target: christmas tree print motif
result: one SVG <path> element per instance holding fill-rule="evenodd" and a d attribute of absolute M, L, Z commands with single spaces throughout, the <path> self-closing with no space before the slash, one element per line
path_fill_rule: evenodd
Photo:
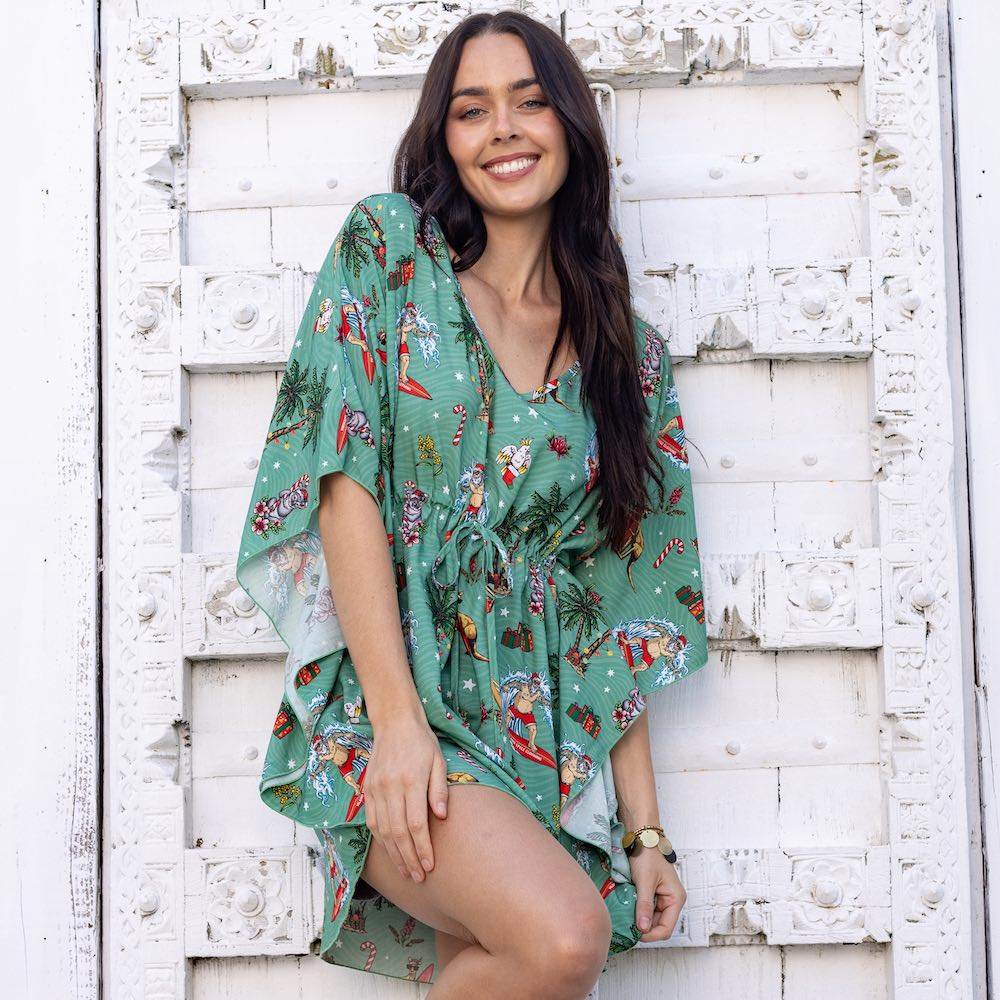
<path fill-rule="evenodd" d="M 587 585 L 583 589 L 571 583 L 566 589 L 565 595 L 561 597 L 558 609 L 560 621 L 566 629 L 577 627 L 577 632 L 572 645 L 564 654 L 564 658 L 582 677 L 585 673 L 586 661 L 594 651 L 591 646 L 581 655 L 580 644 L 585 631 L 588 637 L 602 624 L 608 624 L 600 607 L 602 596 Z"/>
<path fill-rule="evenodd" d="M 323 412 L 323 404 L 332 389 L 326 385 L 327 371 L 323 372 L 321 378 L 309 368 L 301 369 L 296 358 L 288 365 L 277 394 L 277 398 L 266 443 L 270 444 L 305 427 L 303 447 L 311 443 L 314 451 L 318 441 L 316 434 Z M 287 425 L 275 427 L 275 424 L 297 416 L 301 418 Z"/>

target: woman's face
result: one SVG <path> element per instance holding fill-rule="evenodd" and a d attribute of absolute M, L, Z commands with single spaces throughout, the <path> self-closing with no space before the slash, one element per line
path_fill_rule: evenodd
<path fill-rule="evenodd" d="M 505 33 L 475 37 L 465 43 L 452 89 L 453 98 L 448 109 L 445 132 L 447 148 L 455 164 L 462 186 L 485 215 L 524 216 L 545 205 L 562 186 L 568 171 L 569 158 L 564 129 L 537 81 L 527 48 L 518 36 Z M 485 165 L 507 160 L 506 172 L 491 172 Z M 460 93 L 470 87 L 477 93 Z"/>

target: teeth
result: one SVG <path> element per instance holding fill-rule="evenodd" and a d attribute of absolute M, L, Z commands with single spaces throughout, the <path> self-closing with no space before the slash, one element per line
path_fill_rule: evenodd
<path fill-rule="evenodd" d="M 495 165 L 485 167 L 486 170 L 492 173 L 511 173 L 525 168 L 536 161 L 538 157 L 524 158 Z"/>

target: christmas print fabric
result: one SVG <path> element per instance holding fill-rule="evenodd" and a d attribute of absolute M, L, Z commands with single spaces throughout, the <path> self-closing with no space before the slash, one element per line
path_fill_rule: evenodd
<path fill-rule="evenodd" d="M 416 232 L 418 207 L 401 193 L 371 194 L 354 205 L 320 267 L 280 385 L 243 531 L 236 576 L 288 646 L 284 688 L 261 777 L 260 796 L 273 809 L 317 831 L 326 886 L 320 955 L 335 964 L 421 982 L 434 982 L 434 932 L 359 880 L 371 838 L 365 823 L 364 776 L 374 741 L 362 691 L 334 609 L 318 526 L 319 479 L 340 470 L 361 484 L 378 504 L 396 571 L 400 623 L 414 682 L 448 765 L 448 783 L 485 782 L 518 798 L 589 874 L 609 908 L 614 930 L 609 955 L 636 945 L 635 892 L 621 838 L 609 751 L 644 708 L 649 693 L 690 675 L 707 662 L 707 647 L 696 524 L 683 424 L 665 339 L 635 315 L 638 369 L 665 487 L 662 497 L 651 482 L 649 509 L 617 551 L 601 545 L 598 527 L 600 453 L 593 416 L 580 402 L 580 361 L 533 392 L 517 392 L 500 369 L 460 287 L 436 219 L 424 235 Z"/>

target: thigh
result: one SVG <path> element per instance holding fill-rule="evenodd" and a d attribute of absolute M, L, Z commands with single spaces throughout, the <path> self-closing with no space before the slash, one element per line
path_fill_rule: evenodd
<path fill-rule="evenodd" d="M 609 920 L 605 903 L 595 885 L 570 854 L 516 797 L 509 793 L 481 783 L 450 784 L 447 819 L 442 820 L 429 810 L 429 827 L 435 865 L 420 884 L 401 874 L 382 846 L 373 837 L 361 877 L 401 909 L 434 928 L 463 941 L 480 944 L 491 953 L 521 949 L 526 943 L 563 935 L 569 927 L 599 929 Z"/>

